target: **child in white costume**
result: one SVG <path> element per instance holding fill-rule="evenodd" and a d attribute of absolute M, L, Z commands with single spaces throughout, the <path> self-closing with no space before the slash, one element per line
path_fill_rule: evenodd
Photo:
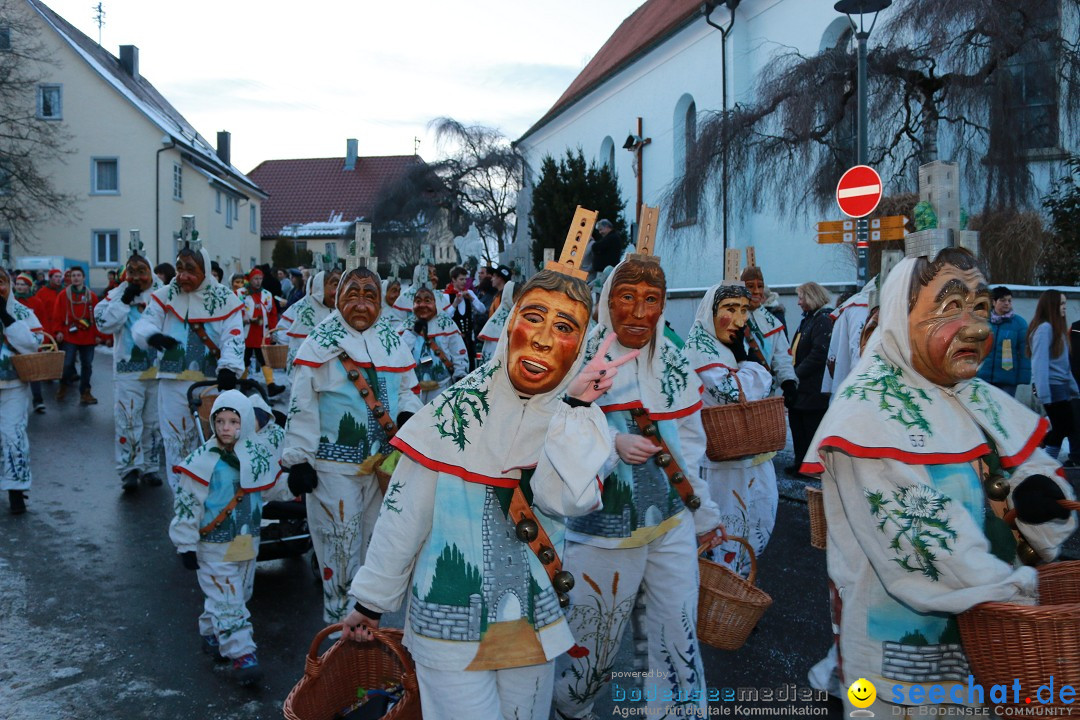
<path fill-rule="evenodd" d="M 555 708 L 565 718 L 587 717 L 597 696 L 604 690 L 639 589 L 644 590 L 650 678 L 646 680 L 650 712 L 703 716 L 706 708 L 704 675 L 696 632 L 697 602 L 697 538 L 710 541 L 719 523 L 719 512 L 698 472 L 705 443 L 700 417 L 701 385 L 684 354 L 664 336 L 663 303 L 666 281 L 657 261 L 633 256 L 620 263 L 605 281 L 598 307 L 599 323 L 590 336 L 587 358 L 597 353 L 603 341 L 616 336 L 606 357 L 618 358 L 639 347 L 641 355 L 621 369 L 611 388 L 598 400 L 614 439 L 618 463 L 604 482 L 602 510 L 568 520 L 566 562 L 581 579 L 572 590 L 570 622 L 579 646 L 557 661 Z M 670 452 L 662 452 L 647 435 L 660 435 Z M 676 462 L 681 478 L 670 478 L 665 468 Z M 639 426 L 639 416 L 648 420 L 648 433 Z"/>
<path fill-rule="evenodd" d="M 550 712 L 554 658 L 573 646 L 574 638 L 560 608 L 559 596 L 569 588 L 553 556 L 541 561 L 547 551 L 562 552 L 563 516 L 581 514 L 599 506 L 599 479 L 611 445 L 601 412 L 589 404 L 609 385 L 617 364 L 601 360 L 579 372 L 591 300 L 585 282 L 545 269 L 532 278 L 502 337 L 494 361 L 481 366 L 413 417 L 392 442 L 404 454 L 392 477 L 367 558 L 349 590 L 358 607 L 345 621 L 348 637 L 367 637 L 365 628 L 377 627 L 380 614 L 396 610 L 407 596 L 409 611 L 404 640 L 416 662 L 425 719 L 434 720 L 468 718 L 546 720 Z M 526 522 L 536 523 L 530 536 Z"/>
<path fill-rule="evenodd" d="M 158 398 L 159 420 L 165 451 L 169 485 L 175 492 L 179 479 L 175 467 L 198 445 L 198 436 L 185 393 L 192 382 L 216 379 L 219 390 L 234 389 L 239 375 L 243 372 L 244 340 L 240 299 L 226 287 L 217 283 L 208 271 L 211 260 L 205 249 L 194 250 L 185 248 L 177 256 L 177 275 L 171 283 L 154 292 L 145 310 L 131 330 L 135 345 L 143 350 L 154 348 L 160 351 L 158 363 Z"/>
<path fill-rule="evenodd" d="M 410 351 L 417 365 L 415 370 L 421 389 L 420 398 L 422 403 L 426 404 L 437 397 L 451 384 L 463 378 L 468 372 L 469 361 L 465 344 L 458 327 L 448 315 L 438 312 L 435 305 L 435 295 L 428 287 L 422 287 L 414 294 L 413 311 L 407 315 L 399 327 L 403 342 Z"/>
<path fill-rule="evenodd" d="M 295 494 L 312 493 L 306 504 L 313 546 L 321 564 L 325 622 L 338 623 L 348 613 L 347 585 L 362 563 L 382 498 L 371 457 L 389 452 L 387 423 L 399 425 L 421 407 L 412 357 L 395 330 L 381 318 L 381 290 L 377 275 L 363 267 L 346 273 L 339 284 L 336 310 L 315 327 L 296 354 L 282 463 L 289 471 L 289 487 Z M 357 382 L 362 382 L 368 394 L 362 395 Z"/>
<path fill-rule="evenodd" d="M 0 345 L 0 455 L 0 491 L 7 491 L 12 515 L 26 512 L 25 498 L 31 484 L 27 421 L 30 404 L 30 391 L 27 384 L 19 380 L 11 359 L 15 354 L 27 354 L 36 352 L 43 338 L 43 330 L 34 312 L 16 300 L 10 277 L 6 270 L 0 268 L 0 321 L 3 327 L 3 341 Z"/>
<path fill-rule="evenodd" d="M 747 321 L 749 293 L 741 284 L 735 285 L 720 284 L 708 289 L 700 303 L 692 326 L 687 336 L 684 351 L 704 386 L 703 402 L 706 408 L 738 403 L 740 385 L 746 401 L 761 400 L 769 395 L 772 383 L 770 372 L 758 363 L 747 359 L 742 330 Z M 771 462 L 755 463 L 753 456 L 718 462 L 703 457 L 701 463 L 702 473 L 720 510 L 720 520 L 728 534 L 746 538 L 758 556 L 762 554 L 773 530 L 778 502 L 778 492 L 775 471 Z M 713 550 L 713 558 L 746 577 L 750 569 L 750 555 L 740 543 L 727 541 Z"/>
<path fill-rule="evenodd" d="M 215 436 L 191 453 L 177 468 L 181 478 L 174 500 L 174 515 L 169 534 L 186 569 L 195 570 L 205 598 L 204 611 L 198 619 L 205 652 L 233 661 L 233 676 L 242 684 L 251 684 L 260 678 L 247 602 L 251 598 L 261 522 L 262 492 L 273 488 L 278 472 L 278 454 L 284 430 L 271 423 L 259 432 L 251 400 L 235 389 L 219 394 L 210 412 Z"/>
<path fill-rule="evenodd" d="M 965 699 L 969 672 L 954 616 L 983 601 L 1033 604 L 1038 589 L 1035 569 L 1019 565 L 1018 558 L 1052 560 L 1077 523 L 1054 499 L 1073 496 L 1056 463 L 1037 447 L 1047 424 L 1004 392 L 975 377 L 989 338 L 990 293 L 969 252 L 947 248 L 932 263 L 923 258 L 906 258 L 892 270 L 881 292 L 880 324 L 860 360 L 839 390 L 812 442 L 802 471 L 821 474 L 828 527 L 827 569 L 842 602 L 839 630 L 843 687 L 863 676 L 879 688 L 878 702 L 869 709 L 879 717 L 898 714 L 880 688 L 906 687 L 926 680 L 943 686 L 946 698 L 955 682 Z M 1017 511 L 1017 527 L 1027 542 L 1019 546 L 988 500 L 1003 501 Z M 909 645 L 922 645 L 919 664 L 904 656 Z"/>
<path fill-rule="evenodd" d="M 111 291 L 94 308 L 95 321 L 100 332 L 113 336 L 115 455 L 117 469 L 125 493 L 137 490 L 140 479 L 148 485 L 158 486 L 162 484 L 158 474 L 162 451 L 158 419 L 157 349 L 142 350 L 136 344 L 131 330 L 151 301 L 152 293 L 162 288 L 148 261 L 134 251 L 126 265 L 123 282 Z"/>
<path fill-rule="evenodd" d="M 341 276 L 341 269 L 335 268 L 329 271 L 320 271 L 309 281 L 307 292 L 301 299 L 288 308 L 282 313 L 274 334 L 276 342 L 286 341 L 288 345 L 286 372 L 291 378 L 296 354 L 306 338 L 317 325 L 332 313 L 335 307 L 337 287 Z"/>

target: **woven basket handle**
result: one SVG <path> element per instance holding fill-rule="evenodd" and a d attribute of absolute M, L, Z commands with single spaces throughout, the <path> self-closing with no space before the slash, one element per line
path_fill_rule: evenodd
<path fill-rule="evenodd" d="M 1059 505 L 1067 510 L 1074 511 L 1080 511 L 1080 502 L 1066 499 L 1059 499 L 1057 501 Z M 1009 525 L 1015 528 L 1015 524 L 1017 517 L 1017 513 L 1014 507 L 1007 511 L 1002 519 Z"/>
<path fill-rule="evenodd" d="M 340 631 L 344 634 L 345 628 L 344 624 L 338 623 L 326 627 L 319 631 L 313 640 L 308 653 L 305 664 L 305 676 L 316 677 L 320 674 L 321 662 L 318 651 L 320 646 L 332 633 Z M 391 638 L 389 634 L 379 629 L 369 629 L 375 640 L 388 647 L 399 660 L 403 668 L 403 676 L 412 674 L 416 671 L 411 657 L 400 644 Z"/>
<path fill-rule="evenodd" d="M 739 404 L 746 404 L 747 400 L 742 386 L 737 374 L 737 370 L 733 370 L 730 372 L 730 376 L 736 384 L 738 390 L 739 398 Z"/>
<path fill-rule="evenodd" d="M 751 545 L 745 538 L 737 536 L 728 535 L 726 539 L 739 543 L 744 546 L 748 552 L 751 564 L 750 572 L 747 579 L 749 583 L 754 584 L 757 573 L 757 559 L 756 554 Z M 698 548 L 698 555 L 700 555 L 708 549 L 708 543 L 703 543 Z"/>
<path fill-rule="evenodd" d="M 52 351 L 54 352 L 58 350 L 58 344 L 53 336 L 42 330 L 42 335 L 48 340 L 42 342 L 37 351 L 37 352 Z"/>

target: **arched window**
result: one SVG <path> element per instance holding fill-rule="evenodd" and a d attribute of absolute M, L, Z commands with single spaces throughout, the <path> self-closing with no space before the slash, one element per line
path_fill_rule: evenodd
<path fill-rule="evenodd" d="M 613 140 L 610 136 L 606 136 L 602 142 L 599 156 L 599 160 L 601 164 L 605 165 L 614 172 L 615 168 L 615 148 Z"/>
<path fill-rule="evenodd" d="M 696 112 L 696 103 L 690 94 L 684 94 L 676 103 L 673 120 L 673 156 L 674 177 L 679 178 L 685 174 L 687 166 L 695 150 L 697 130 Z M 698 209 L 696 197 L 680 203 L 675 209 L 674 220 L 677 225 L 696 223 Z"/>

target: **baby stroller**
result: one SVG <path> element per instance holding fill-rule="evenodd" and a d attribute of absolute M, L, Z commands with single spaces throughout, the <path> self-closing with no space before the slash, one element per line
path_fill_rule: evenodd
<path fill-rule="evenodd" d="M 301 556 L 313 548 L 307 522 L 305 502 L 295 500 L 272 500 L 264 503 L 257 560 L 262 561 Z M 188 404 L 200 433 L 200 439 L 204 442 L 213 435 L 210 415 L 213 403 L 218 394 L 215 381 L 194 382 L 189 388 L 187 395 Z M 248 379 L 240 379 L 236 388 L 249 397 L 258 395 L 268 409 L 269 405 L 265 390 L 258 382 Z M 272 419 L 280 424 L 284 424 L 284 415 L 274 410 Z M 311 560 L 314 573 L 318 573 L 318 563 L 313 553 Z M 268 412 L 260 408 L 257 417 Z"/>

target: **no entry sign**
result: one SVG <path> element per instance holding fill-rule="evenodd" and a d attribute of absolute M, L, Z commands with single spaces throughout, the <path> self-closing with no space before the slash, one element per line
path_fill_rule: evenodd
<path fill-rule="evenodd" d="M 865 165 L 859 165 L 851 168 L 844 173 L 838 183 L 836 193 L 837 200 L 840 210 L 851 218 L 860 218 L 870 214 L 877 208 L 882 196 L 882 185 L 880 175 L 872 168 Z"/>

